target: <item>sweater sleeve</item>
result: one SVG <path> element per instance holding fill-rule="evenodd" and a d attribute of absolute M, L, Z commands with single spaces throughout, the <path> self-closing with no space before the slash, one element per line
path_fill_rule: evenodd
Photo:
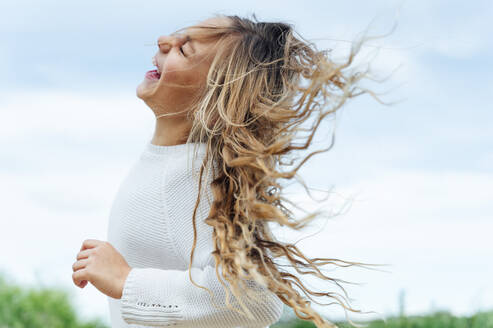
<path fill-rule="evenodd" d="M 247 288 L 259 296 L 257 301 L 243 296 L 242 300 L 255 318 L 250 318 L 226 307 L 226 291 L 216 275 L 214 258 L 211 253 L 213 249 L 212 228 L 203 221 L 208 216 L 213 197 L 210 187 L 203 188 L 196 216 L 197 242 L 191 272 L 194 282 L 211 290 L 213 294 L 212 300 L 208 291 L 198 287 L 190 281 L 188 269 L 191 248 L 193 243 L 193 226 L 192 219 L 195 202 L 198 192 L 198 170 L 201 157 L 194 163 L 196 168 L 192 169 L 185 157 L 176 157 L 164 170 L 161 199 L 165 224 L 169 233 L 169 245 L 165 251 L 174 253 L 182 264 L 180 268 L 168 269 L 133 267 L 125 281 L 121 301 L 121 313 L 123 320 L 129 324 L 164 327 L 168 326 L 183 327 L 265 327 L 279 320 L 283 307 L 283 302 L 272 292 L 253 281 L 246 281 Z M 234 308 L 242 309 L 230 291 L 229 299 Z"/>
<path fill-rule="evenodd" d="M 214 267 L 208 266 L 202 268 L 192 268 L 192 277 L 195 282 L 210 289 L 214 294 L 213 303 L 207 291 L 192 284 L 188 276 L 188 271 L 172 270 L 163 270 L 152 268 L 132 268 L 125 283 L 121 303 L 122 318 L 129 324 L 134 324 L 163 327 L 167 326 L 184 327 L 265 327 L 278 321 L 282 312 L 283 304 L 277 296 L 256 283 L 248 281 L 248 286 L 257 293 L 262 299 L 258 301 L 244 299 L 246 305 L 256 319 L 251 319 L 225 307 L 225 291 L 216 276 Z M 239 308 L 238 304 L 230 292 L 230 302 L 235 308 Z"/>

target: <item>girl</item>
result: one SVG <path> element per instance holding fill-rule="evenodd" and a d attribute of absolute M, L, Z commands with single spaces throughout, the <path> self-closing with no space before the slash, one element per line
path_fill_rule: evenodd
<path fill-rule="evenodd" d="M 331 148 L 311 152 L 295 165 L 293 160 L 283 161 L 297 150 L 307 149 L 321 121 L 342 106 L 346 99 L 369 91 L 354 86 L 367 74 L 342 72 L 350 65 L 362 42 L 353 47 L 347 62 L 338 65 L 329 60 L 326 52 L 317 50 L 314 45 L 295 37 L 292 26 L 281 22 L 260 22 L 236 16 L 216 15 L 200 23 L 158 39 L 158 50 L 152 61 L 156 69 L 148 72 L 135 92 L 157 116 L 154 135 L 120 187 L 110 212 L 107 241 L 88 239 L 84 241 L 73 267 L 73 282 L 82 288 L 89 282 L 108 297 L 112 328 L 172 326 L 181 327 L 265 327 L 279 320 L 284 304 L 292 308 L 298 317 L 312 321 L 319 327 L 334 327 L 311 308 L 312 296 L 333 298 L 346 309 L 359 312 L 343 304 L 335 293 L 309 290 L 301 279 L 303 274 L 311 274 L 324 280 L 338 281 L 323 274 L 319 267 L 326 264 L 343 266 L 364 264 L 333 259 L 307 258 L 295 245 L 276 240 L 268 224 L 277 224 L 299 230 L 314 218 L 314 213 L 298 220 L 286 206 L 290 201 L 281 195 L 283 188 L 279 179 L 293 179 L 300 166 L 313 155 Z M 302 143 L 294 143 L 303 123 L 313 122 Z M 298 274 L 288 271 L 275 258 L 285 259 Z M 282 170 L 282 166 L 290 166 L 292 170 Z"/>

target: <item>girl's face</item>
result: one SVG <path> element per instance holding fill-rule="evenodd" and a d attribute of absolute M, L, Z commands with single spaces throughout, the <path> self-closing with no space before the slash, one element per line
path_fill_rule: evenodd
<path fill-rule="evenodd" d="M 192 30 L 193 26 L 186 29 L 184 33 L 179 34 L 163 35 L 158 38 L 158 50 L 153 59 L 153 63 L 161 74 L 160 76 L 147 72 L 143 80 L 138 86 L 136 90 L 137 97 L 141 98 L 154 111 L 156 115 L 164 113 L 172 113 L 177 112 L 186 108 L 186 104 L 204 83 L 211 63 L 213 58 L 213 41 L 206 42 L 188 37 L 188 32 Z M 218 25 L 223 26 L 230 21 L 219 18 L 212 18 L 202 21 L 200 25 Z M 190 86 L 186 88 L 169 85 L 168 83 Z"/>

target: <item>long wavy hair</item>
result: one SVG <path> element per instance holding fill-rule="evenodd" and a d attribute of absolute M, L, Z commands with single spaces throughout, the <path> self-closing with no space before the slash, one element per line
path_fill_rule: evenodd
<path fill-rule="evenodd" d="M 210 59 L 211 65 L 203 85 L 199 90 L 187 115 L 192 123 L 187 143 L 205 143 L 207 151 L 200 170 L 199 191 L 203 187 L 204 170 L 213 170 L 213 179 L 209 182 L 214 198 L 206 223 L 213 227 L 213 254 L 218 278 L 226 289 L 227 295 L 230 291 L 242 306 L 241 314 L 250 314 L 239 297 L 245 294 L 246 280 L 255 281 L 274 293 L 302 319 L 313 321 L 317 327 L 334 327 L 332 323 L 326 320 L 311 307 L 311 302 L 322 304 L 313 297 L 332 298 L 346 310 L 362 312 L 351 307 L 345 297 L 334 292 L 310 290 L 303 281 L 304 275 L 311 275 L 336 284 L 347 294 L 339 282 L 345 282 L 323 274 L 321 266 L 330 264 L 342 267 L 352 266 L 379 265 L 328 258 L 309 258 L 294 244 L 280 241 L 272 234 L 269 223 L 298 230 L 319 216 L 320 212 L 311 213 L 301 218 L 296 217 L 288 205 L 297 206 L 282 194 L 284 187 L 280 180 L 300 182 L 310 196 L 309 189 L 296 173 L 314 154 L 328 151 L 334 144 L 334 135 L 328 147 L 310 152 L 296 162 L 294 154 L 308 149 L 322 121 L 334 114 L 350 98 L 367 93 L 381 103 L 389 106 L 370 90 L 359 86 L 361 79 L 370 78 L 369 71 L 348 71 L 354 58 L 365 41 L 376 37 L 363 37 L 357 42 L 352 43 L 350 54 L 345 62 L 337 63 L 330 59 L 331 50 L 318 50 L 316 45 L 295 34 L 293 25 L 281 22 L 259 22 L 254 14 L 253 19 L 217 14 L 214 16 L 230 19 L 230 26 L 195 25 L 189 30 L 191 37 L 213 40 L 215 52 Z M 190 269 L 196 244 L 196 212 L 201 197 L 199 192 L 193 215 L 194 242 L 190 256 Z M 195 283 L 189 270 L 189 279 L 198 287 L 208 289 Z M 281 259 L 290 265 L 281 265 Z M 222 279 L 228 282 L 228 289 Z M 295 270 L 289 273 L 288 267 Z"/>

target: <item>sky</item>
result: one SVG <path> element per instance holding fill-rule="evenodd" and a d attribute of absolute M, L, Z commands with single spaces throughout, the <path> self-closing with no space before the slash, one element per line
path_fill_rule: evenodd
<path fill-rule="evenodd" d="M 157 38 L 218 13 L 248 16 L 254 13 L 259 20 L 289 22 L 301 36 L 314 41 L 319 49 L 331 49 L 336 57 L 347 55 L 352 41 L 368 27 L 370 36 L 394 32 L 382 39 L 369 41 L 355 60 L 355 65 L 370 62 L 373 72 L 381 78 L 392 75 L 385 83 L 365 82 L 387 102 L 398 101 L 392 106 L 383 105 L 367 94 L 348 101 L 331 121 L 324 125 L 314 149 L 328 145 L 330 132 L 335 131 L 335 146 L 328 152 L 313 156 L 300 171 L 300 176 L 312 188 L 333 189 L 328 200 L 320 204 L 337 215 L 312 225 L 304 234 L 316 233 L 297 244 L 309 255 L 368 263 L 385 263 L 377 271 L 355 267 L 334 269 L 339 278 L 360 284 L 344 285 L 354 307 L 384 315 L 398 315 L 401 303 L 406 314 L 422 314 L 434 310 L 447 310 L 459 316 L 493 308 L 493 247 L 490 236 L 493 230 L 493 135 L 490 99 L 493 82 L 493 39 L 488 31 L 493 30 L 493 4 L 489 1 L 307 1 L 210 1 L 206 2 L 134 1 L 37 2 L 8 0 L 0 2 L 0 201 L 3 212 L 0 221 L 0 271 L 18 283 L 35 286 L 55 286 L 67 289 L 82 317 L 100 316 L 109 324 L 107 297 L 91 285 L 81 290 L 72 283 L 72 265 L 84 239 L 91 238 L 105 240 L 109 211 L 120 182 L 154 133 L 155 115 L 134 93 L 151 64 Z M 310 210 L 318 206 L 300 188 L 292 190 L 292 198 Z M 344 318 L 344 310 L 336 305 L 318 308 L 331 319 Z M 286 240 L 302 237 L 280 229 L 275 232 Z M 355 321 L 373 317 L 355 314 L 350 316 Z M 320 285 L 316 286 L 342 292 L 334 286 Z"/>

